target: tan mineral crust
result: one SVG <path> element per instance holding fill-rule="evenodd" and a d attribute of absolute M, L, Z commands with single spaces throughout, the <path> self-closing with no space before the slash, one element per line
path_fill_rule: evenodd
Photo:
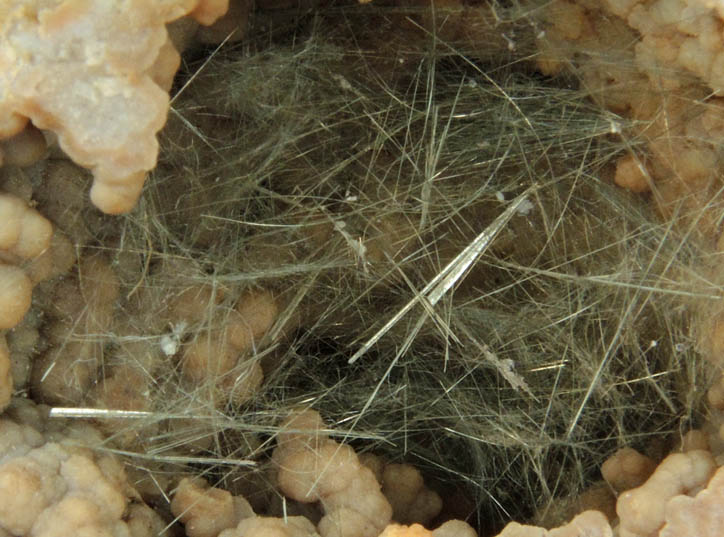
<path fill-rule="evenodd" d="M 203 24 L 211 24 L 226 11 L 229 0 L 123 0 L 98 2 L 89 0 L 22 0 L 0 4 L 0 139 L 10 137 L 20 132 L 30 120 L 36 127 L 54 132 L 62 149 L 77 163 L 92 170 L 95 178 L 90 197 L 96 206 L 107 213 L 121 213 L 131 210 L 140 194 L 147 172 L 155 166 L 159 150 L 156 134 L 164 124 L 169 106 L 168 84 L 179 65 L 179 55 L 170 43 L 165 24 L 188 14 Z"/>

